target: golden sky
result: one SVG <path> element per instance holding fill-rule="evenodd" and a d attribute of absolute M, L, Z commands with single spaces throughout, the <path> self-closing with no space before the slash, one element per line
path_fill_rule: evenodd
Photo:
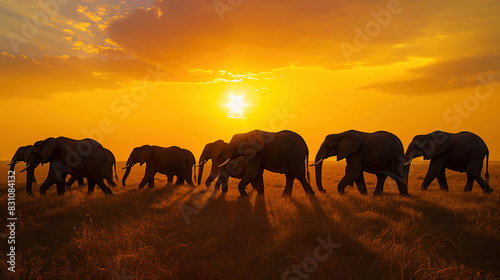
<path fill-rule="evenodd" d="M 491 159 L 500 160 L 500 137 L 498 111 L 500 105 L 500 0 L 467 1 L 379 0 L 336 1 L 326 0 L 307 1 L 299 0 L 165 0 L 161 1 L 29 0 L 25 1 L 3 0 L 0 4 L 0 68 L 2 131 L 0 159 L 9 160 L 17 148 L 51 136 L 65 136 L 77 139 L 92 137 L 114 152 L 118 160 L 126 159 L 132 148 L 145 144 L 164 146 L 180 146 L 191 150 L 198 157 L 205 144 L 220 139 L 229 141 L 233 134 L 255 129 L 296 131 L 305 138 L 313 158 L 326 135 L 352 129 L 367 131 L 387 130 L 399 136 L 406 147 L 415 134 L 428 133 L 438 129 L 449 132 L 470 131 L 482 137 L 490 148 Z M 240 110 L 226 105 L 236 100 L 245 104 Z"/>

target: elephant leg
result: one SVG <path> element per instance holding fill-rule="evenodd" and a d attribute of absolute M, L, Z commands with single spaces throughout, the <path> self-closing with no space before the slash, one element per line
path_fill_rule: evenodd
<path fill-rule="evenodd" d="M 45 194 L 46 192 L 50 187 L 58 182 L 57 176 L 54 170 L 54 168 L 49 168 L 49 172 L 47 177 L 40 187 L 39 186 L 39 190 L 40 194 Z"/>
<path fill-rule="evenodd" d="M 474 181 L 474 177 L 469 175 L 468 173 L 467 176 L 467 181 L 465 186 L 463 192 L 471 192 L 472 190 L 473 185 Z"/>
<path fill-rule="evenodd" d="M 154 178 L 148 181 L 148 187 L 150 188 L 154 188 Z"/>
<path fill-rule="evenodd" d="M 238 189 L 240 193 L 240 196 L 244 197 L 249 195 L 248 194 L 245 190 L 246 186 L 252 181 L 253 181 L 254 178 L 249 178 L 246 176 L 243 178 L 242 178 L 238 184 Z M 248 178 L 245 178 L 246 177 Z"/>
<path fill-rule="evenodd" d="M 79 187 L 83 187 L 84 185 L 84 178 L 83 177 L 79 177 L 77 178 L 78 184 Z"/>
<path fill-rule="evenodd" d="M 260 169 L 260 165 L 261 159 L 256 158 L 248 164 L 247 169 L 243 177 L 240 181 L 238 185 L 238 189 L 242 197 L 248 196 L 248 194 L 245 190 L 246 186 L 257 178 Z"/>
<path fill-rule="evenodd" d="M 403 182 L 400 181 L 402 180 L 396 180 L 396 181 L 400 195 L 403 196 L 409 196 L 408 189 L 408 185 Z"/>
<path fill-rule="evenodd" d="M 175 185 L 183 185 L 184 183 L 184 179 L 183 179 L 178 176 L 177 175 L 177 179 Z"/>
<path fill-rule="evenodd" d="M 489 185 L 489 184 L 484 181 L 481 177 L 480 174 L 476 174 L 474 175 L 473 175 L 475 180 L 476 180 L 482 189 L 483 191 L 483 193 L 489 193 L 493 192 L 493 190 Z"/>
<path fill-rule="evenodd" d="M 251 182 L 253 188 L 257 190 L 257 194 L 260 195 L 264 195 L 264 188 L 263 175 L 264 169 L 260 169 L 255 180 Z"/>
<path fill-rule="evenodd" d="M 347 160 L 346 172 L 344 176 L 341 180 L 338 185 L 338 193 L 340 194 L 344 194 L 345 192 L 345 188 L 349 185 L 353 184 L 354 181 L 358 178 L 362 171 L 362 155 L 359 153 L 354 153 L 354 154 L 348 157 L 347 156 L 346 162 Z"/>
<path fill-rule="evenodd" d="M 228 191 L 228 180 L 224 180 L 222 184 L 222 192 L 225 193 Z"/>
<path fill-rule="evenodd" d="M 441 172 L 444 167 L 444 156 L 438 156 L 437 158 L 431 159 L 429 167 L 426 175 L 423 181 L 421 186 L 421 190 L 427 190 L 429 186 L 432 182 Z"/>
<path fill-rule="evenodd" d="M 193 171 L 192 167 L 187 166 L 188 172 L 188 174 L 189 178 L 193 178 L 193 174 L 192 169 Z M 184 180 L 183 179 L 182 184 L 184 184 Z"/>
<path fill-rule="evenodd" d="M 297 179 L 301 184 L 303 188 L 307 195 L 314 195 L 315 193 L 306 178 L 306 167 L 303 159 L 297 159 L 295 160 L 289 160 L 289 165 L 291 169 L 290 175 L 291 175 Z M 291 188 L 290 190 L 290 195 L 291 193 Z"/>
<path fill-rule="evenodd" d="M 106 195 L 114 195 L 110 188 L 107 186 L 105 184 L 103 180 L 104 179 L 101 179 L 96 182 L 96 183 Z"/>
<path fill-rule="evenodd" d="M 409 168 L 407 167 L 401 167 L 400 162 L 399 160 L 397 164 L 396 163 L 396 168 L 392 168 L 393 171 L 388 173 L 388 176 L 392 178 L 396 183 L 398 187 L 399 192 L 401 196 L 407 196 L 409 195 L 408 190 L 407 180 L 405 180 L 405 172 L 408 173 L 408 171 L 404 171 L 404 168 Z"/>
<path fill-rule="evenodd" d="M 215 179 L 216 178 L 218 177 L 216 176 L 220 176 L 219 173 L 212 171 L 211 171 L 208 177 L 205 182 L 206 187 L 209 188 L 211 184 Z"/>
<path fill-rule="evenodd" d="M 77 181 L 77 177 L 75 176 L 71 176 L 67 182 L 66 184 L 66 188 L 67 186 L 68 188 L 72 186 L 75 181 Z"/>
<path fill-rule="evenodd" d="M 393 179 L 394 179 L 398 187 L 399 193 L 402 196 L 409 196 L 407 182 L 406 184 L 404 180 L 401 180 L 402 177 L 398 177 L 396 178 L 390 177 Z"/>
<path fill-rule="evenodd" d="M 139 184 L 139 189 L 141 189 L 145 187 L 145 185 L 149 183 L 153 178 L 154 181 L 154 175 L 152 179 L 151 176 L 147 174 L 143 177 L 143 178 Z"/>
<path fill-rule="evenodd" d="M 146 167 L 145 174 L 143 178 L 139 184 L 139 189 L 142 189 L 149 181 L 153 179 L 154 181 L 154 176 L 156 173 L 154 165 L 146 163 Z"/>
<path fill-rule="evenodd" d="M 109 186 L 110 185 L 112 187 L 116 187 L 116 183 L 114 182 L 112 178 L 111 179 L 107 178 L 106 180 Z"/>
<path fill-rule="evenodd" d="M 467 175 L 472 177 L 476 180 L 483 191 L 483 193 L 489 193 L 493 192 L 493 190 L 486 181 L 483 180 L 481 176 L 481 172 L 483 167 L 483 162 L 484 156 L 482 157 L 474 157 L 470 160 L 466 170 Z"/>
<path fill-rule="evenodd" d="M 92 195 L 94 192 L 95 186 L 95 182 L 91 181 L 92 180 L 87 180 L 88 182 L 88 186 L 87 195 Z"/>
<path fill-rule="evenodd" d="M 352 183 L 348 184 L 349 187 L 353 187 L 354 185 L 354 180 Z M 346 165 L 345 172 L 346 174 L 347 172 L 347 167 Z"/>
<path fill-rule="evenodd" d="M 447 182 L 446 176 L 445 173 L 445 169 L 444 167 L 437 177 L 438 183 L 442 191 L 448 191 L 449 189 Z"/>
<path fill-rule="evenodd" d="M 367 194 L 367 190 L 365 182 L 364 177 L 363 171 L 361 171 L 361 172 L 357 179 L 355 179 L 356 186 L 361 195 L 365 195 Z"/>
<path fill-rule="evenodd" d="M 173 183 L 173 179 L 174 175 L 167 175 L 167 183 Z"/>
<path fill-rule="evenodd" d="M 214 193 L 217 193 L 219 190 L 221 185 L 223 185 L 222 179 L 219 177 L 216 182 L 214 186 Z"/>
<path fill-rule="evenodd" d="M 178 182 L 184 183 L 184 181 L 188 183 L 189 186 L 195 187 L 193 182 L 190 176 L 189 177 L 189 172 L 186 167 L 187 166 L 182 166 L 177 172 Z"/>
<path fill-rule="evenodd" d="M 222 185 L 222 192 L 225 193 L 228 191 L 228 188 L 229 174 L 225 172 L 221 172 L 219 175 L 216 186 L 216 188 L 218 183 L 219 186 Z"/>
<path fill-rule="evenodd" d="M 65 192 L 65 181 L 66 175 L 63 175 L 61 179 L 62 180 L 57 181 L 56 184 L 57 191 L 58 195 L 63 195 Z"/>
<path fill-rule="evenodd" d="M 377 180 L 377 184 L 375 190 L 373 194 L 375 196 L 382 195 L 383 193 L 383 188 L 385 181 L 387 177 L 387 175 L 383 174 L 376 174 Z"/>
<path fill-rule="evenodd" d="M 293 183 L 295 179 L 293 176 L 288 173 L 285 173 L 286 181 L 286 185 L 282 195 L 284 196 L 291 195 L 292 195 Z"/>
<path fill-rule="evenodd" d="M 91 194 L 94 190 L 95 185 L 98 185 L 103 192 L 107 195 L 113 195 L 113 193 L 109 187 L 104 183 L 104 178 L 103 171 L 101 167 L 100 167 L 93 166 L 88 168 L 88 176 L 86 177 L 88 182 L 88 194 Z M 92 187 L 91 185 L 92 182 Z"/>

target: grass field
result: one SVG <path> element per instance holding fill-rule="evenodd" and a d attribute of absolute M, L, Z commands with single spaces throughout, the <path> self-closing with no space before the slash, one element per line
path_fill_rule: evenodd
<path fill-rule="evenodd" d="M 355 187 L 347 187 L 345 196 L 337 195 L 336 186 L 344 172 L 345 163 L 326 162 L 324 168 L 325 194 L 318 193 L 312 198 L 307 197 L 299 183 L 295 181 L 293 197 L 281 197 L 285 182 L 284 175 L 265 172 L 265 196 L 259 198 L 253 190 L 248 199 L 238 199 L 237 180 L 231 180 L 228 194 L 206 199 L 213 192 L 199 193 L 188 186 L 167 185 L 165 176 L 156 174 L 156 188 L 139 190 L 137 186 L 143 175 L 144 167 L 134 167 L 125 187 L 120 185 L 113 189 L 115 196 L 107 198 L 97 187 L 94 196 L 86 197 L 86 190 L 74 186 L 61 197 L 57 196 L 54 185 L 45 196 L 39 196 L 36 185 L 34 198 L 28 197 L 24 189 L 25 173 L 17 174 L 16 273 L 8 272 L 6 262 L 7 247 L 6 242 L 7 187 L 6 183 L 7 165 L 2 162 L 0 166 L 0 210 L 2 214 L 0 279 L 321 279 L 500 279 L 500 163 L 490 163 L 491 186 L 496 192 L 485 196 L 475 182 L 472 193 L 462 193 L 466 178 L 465 174 L 446 172 L 451 191 L 444 193 L 434 181 L 427 192 L 419 190 L 429 162 L 416 162 L 412 164 L 409 189 L 411 197 L 399 197 L 394 181 L 387 179 L 385 186 L 385 195 L 381 197 L 361 196 Z M 375 176 L 365 173 L 369 194 L 374 190 Z M 47 166 L 37 169 L 36 176 L 40 185 L 46 175 Z M 179 207 L 190 212 L 187 224 Z M 118 163 L 120 180 L 124 163 Z M 321 247 L 328 240 L 334 245 Z M 25 166 L 19 163 L 17 171 Z M 314 178 L 313 167 L 310 178 Z"/>

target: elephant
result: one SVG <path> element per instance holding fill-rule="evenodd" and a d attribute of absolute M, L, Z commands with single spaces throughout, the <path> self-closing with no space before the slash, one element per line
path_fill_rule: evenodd
<path fill-rule="evenodd" d="M 309 179 L 308 161 L 309 153 L 306 143 L 302 137 L 295 132 L 284 130 L 276 133 L 259 130 L 254 130 L 247 133 L 239 134 L 235 134 L 232 138 L 227 149 L 223 156 L 224 162 L 218 166 L 225 167 L 225 172 L 229 173 L 241 167 L 228 165 L 230 161 L 243 155 L 247 162 L 247 166 L 244 174 L 238 185 L 238 189 L 242 197 L 248 196 L 245 188 L 252 180 L 259 196 L 264 194 L 263 172 L 266 170 L 277 173 L 284 173 L 286 177 L 286 184 L 283 195 L 292 195 L 293 182 L 296 178 L 299 180 L 307 195 L 314 195 L 315 193 L 310 186 Z"/>
<path fill-rule="evenodd" d="M 196 181 L 196 161 L 195 157 L 192 152 L 186 149 L 182 149 L 187 159 L 186 166 L 188 170 L 190 179 L 194 175 L 194 181 Z M 178 175 L 177 178 L 176 185 L 180 185 L 184 184 L 184 180 L 180 179 Z M 174 175 L 168 175 L 167 178 L 168 178 L 167 182 L 172 184 L 173 180 Z M 194 169 L 194 173 L 193 172 Z"/>
<path fill-rule="evenodd" d="M 194 187 L 194 185 L 187 166 L 188 158 L 183 150 L 176 146 L 166 148 L 157 146 L 144 145 L 144 146 L 134 148 L 130 155 L 124 168 L 126 170 L 122 180 L 123 186 L 126 186 L 126 180 L 132 168 L 135 164 L 140 163 L 141 167 L 146 162 L 146 167 L 145 174 L 142 180 L 139 184 L 139 189 L 142 189 L 147 183 L 151 189 L 154 187 L 154 174 L 159 173 L 169 176 L 178 176 L 179 180 L 185 181 L 190 185 Z"/>
<path fill-rule="evenodd" d="M 90 139 L 76 140 L 64 137 L 59 137 L 55 138 L 51 137 L 41 141 L 36 142 L 33 146 L 32 152 L 28 160 L 27 167 L 23 170 L 28 170 L 27 189 L 31 195 L 31 187 L 34 170 L 38 164 L 50 163 L 49 172 L 46 179 L 39 188 L 40 193 L 44 194 L 52 185 L 56 184 L 58 194 L 61 195 L 65 193 L 65 179 L 68 174 L 79 177 L 86 177 L 88 180 L 88 194 L 92 194 L 96 183 L 106 195 L 113 195 L 113 193 L 104 183 L 103 165 L 105 160 L 105 152 L 103 147 L 97 141 Z"/>
<path fill-rule="evenodd" d="M 116 162 L 115 157 L 111 151 L 105 148 L 104 147 L 105 157 L 105 161 L 103 167 L 104 178 L 112 188 L 116 186 L 116 184 L 113 180 L 113 166 L 116 180 L 118 181 L 118 178 L 116 170 Z M 83 177 L 81 177 L 71 176 L 67 183 L 66 182 L 66 187 L 70 187 L 75 181 L 78 181 L 79 187 L 83 186 Z"/>
<path fill-rule="evenodd" d="M 208 189 L 215 178 L 219 177 L 215 185 L 214 193 L 217 193 L 221 184 L 223 193 L 226 193 L 228 189 L 228 184 L 229 176 L 238 179 L 242 179 L 247 167 L 247 162 L 243 155 L 232 160 L 227 163 L 228 166 L 236 166 L 240 168 L 230 168 L 228 171 L 227 176 L 224 168 L 219 166 L 223 161 L 223 156 L 230 145 L 222 140 L 218 140 L 214 142 L 206 144 L 200 157 L 199 162 L 198 185 L 202 184 L 201 183 L 204 167 L 204 165 L 210 160 L 212 160 L 211 171 L 205 183 L 205 184 Z M 254 188 L 255 186 L 254 180 L 251 183 Z"/>
<path fill-rule="evenodd" d="M 427 190 L 432 181 L 436 178 L 440 187 L 444 191 L 448 191 L 448 186 L 445 173 L 446 169 L 467 173 L 467 181 L 463 192 L 471 192 L 474 180 L 478 182 L 484 193 L 490 193 L 494 190 L 489 186 L 489 175 L 488 171 L 489 151 L 484 141 L 478 136 L 470 132 L 449 133 L 440 131 L 435 131 L 429 134 L 415 136 L 409 145 L 405 154 L 405 163 L 409 170 L 411 161 L 417 157 L 423 156 L 425 160 L 430 159 L 430 164 L 426 175 L 421 186 L 421 190 Z M 481 178 L 484 157 L 486 156 L 486 170 L 485 177 L 486 181 Z"/>
<path fill-rule="evenodd" d="M 29 157 L 32 151 L 33 147 L 33 145 L 28 145 L 26 146 L 22 146 L 18 148 L 13 157 L 11 161 L 8 165 L 10 165 L 10 171 L 14 171 L 15 167 L 16 164 L 21 161 L 27 163 Z M 35 184 L 36 184 L 36 179 L 34 175 L 32 179 Z"/>
<path fill-rule="evenodd" d="M 377 178 L 377 184 L 373 195 L 382 195 L 385 178 L 390 177 L 396 181 L 400 195 L 408 195 L 407 179 L 408 173 L 408 169 L 404 165 L 404 149 L 402 143 L 398 137 L 391 133 L 383 131 L 379 131 L 372 133 L 367 133 L 354 130 L 350 130 L 337 134 L 329 134 L 321 145 L 316 156 L 314 165 L 316 172 L 316 181 L 318 189 L 323 192 L 325 191 L 322 185 L 322 164 L 325 159 L 332 156 L 337 156 L 337 162 L 345 158 L 347 163 L 345 174 L 338 185 L 338 194 L 344 194 L 346 186 L 351 185 L 355 182 L 359 191 L 363 195 L 367 193 L 363 172 L 376 174 Z"/>

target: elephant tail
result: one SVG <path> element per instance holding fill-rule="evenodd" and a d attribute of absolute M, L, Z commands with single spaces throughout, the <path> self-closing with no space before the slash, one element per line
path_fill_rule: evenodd
<path fill-rule="evenodd" d="M 490 178 L 489 174 L 488 169 L 489 158 L 489 154 L 487 154 L 486 157 L 486 167 L 485 180 L 488 185 L 489 183 L 489 176 Z"/>
<path fill-rule="evenodd" d="M 197 182 L 196 171 L 196 160 L 195 163 L 193 165 L 193 171 L 194 181 L 192 182 Z"/>
<path fill-rule="evenodd" d="M 119 180 L 117 175 L 116 166 L 116 159 L 113 163 L 114 168 L 115 178 L 118 182 Z"/>
<path fill-rule="evenodd" d="M 307 153 L 306 156 L 306 174 L 308 183 L 310 184 L 310 179 L 309 164 L 309 153 Z"/>

